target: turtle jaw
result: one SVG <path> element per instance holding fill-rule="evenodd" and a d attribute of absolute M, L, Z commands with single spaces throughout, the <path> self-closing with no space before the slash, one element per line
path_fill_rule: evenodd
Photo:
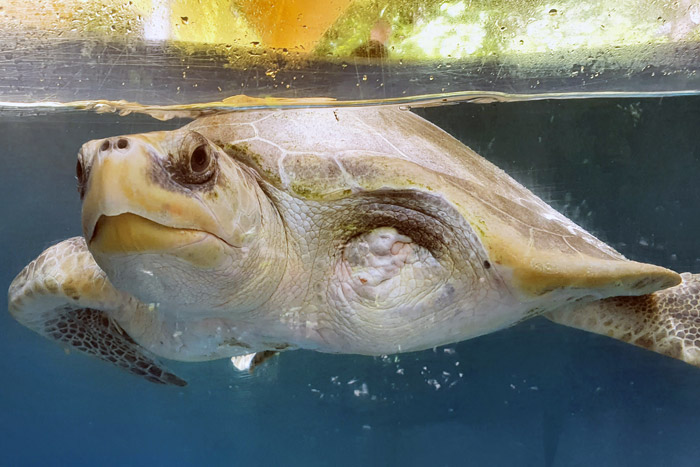
<path fill-rule="evenodd" d="M 112 255 L 126 255 L 156 253 L 167 253 L 172 256 L 182 259 L 199 268 L 208 269 L 216 268 L 225 256 L 226 242 L 214 235 L 200 230 L 175 228 L 158 223 L 139 215 L 128 212 L 114 216 L 100 216 L 88 241 L 89 249 L 99 256 Z"/>

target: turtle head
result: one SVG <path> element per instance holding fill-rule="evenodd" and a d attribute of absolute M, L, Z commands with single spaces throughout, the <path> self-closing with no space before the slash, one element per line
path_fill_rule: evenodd
<path fill-rule="evenodd" d="M 85 143 L 78 155 L 77 170 L 78 188 L 83 201 L 82 214 L 83 233 L 91 253 L 115 286 L 134 295 L 145 303 L 159 303 L 162 309 L 180 313 L 219 309 L 249 311 L 268 299 L 277 286 L 286 256 L 281 220 L 252 175 L 199 133 L 187 130 L 123 136 Z"/>

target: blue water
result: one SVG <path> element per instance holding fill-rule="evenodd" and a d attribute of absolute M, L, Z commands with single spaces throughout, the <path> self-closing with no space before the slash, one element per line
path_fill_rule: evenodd
<path fill-rule="evenodd" d="M 63 349 L 13 322 L 4 304 L 0 313 L 0 465 L 380 465 L 479 466 L 698 465 L 700 457 L 700 369 L 619 342 L 536 319 L 498 333 L 432 351 L 380 358 L 326 355 L 302 351 L 284 353 L 250 376 L 234 372 L 228 360 L 197 364 L 169 363 L 175 372 L 189 381 L 187 388 L 162 387 L 141 380 L 101 362 Z M 700 183 L 700 97 L 657 100 L 600 100 L 452 106 L 418 111 L 512 174 L 553 205 L 633 259 L 653 262 L 681 271 L 700 272 Z M 0 284 L 4 290 L 22 267 L 52 243 L 80 233 L 80 206 L 75 187 L 75 153 L 86 139 L 177 127 L 184 122 L 157 122 L 144 117 L 74 113 L 0 118 L 1 149 L 0 194 Z"/>

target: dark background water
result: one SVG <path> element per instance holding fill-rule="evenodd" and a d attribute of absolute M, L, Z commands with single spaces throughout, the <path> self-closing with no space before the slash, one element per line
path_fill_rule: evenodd
<path fill-rule="evenodd" d="M 380 358 L 326 355 L 303 351 L 285 353 L 250 376 L 234 372 L 228 360 L 197 364 L 170 363 L 170 367 L 190 382 L 187 388 L 160 387 L 77 353 L 65 354 L 60 347 L 13 322 L 3 305 L 0 315 L 0 465 L 470 465 L 579 466 L 598 465 L 698 465 L 700 454 L 700 369 L 606 338 L 535 319 L 504 331 L 432 351 Z M 700 97 L 639 100 L 550 101 L 485 105 L 466 104 L 418 111 L 514 176 L 557 208 L 633 259 L 657 263 L 678 270 L 700 272 L 699 218 L 700 206 Z M 159 122 L 146 118 L 78 113 L 0 118 L 0 168 L 0 284 L 4 290 L 22 267 L 52 243 L 80 233 L 80 208 L 74 180 L 75 154 L 84 140 L 175 127 L 184 122 Z"/>

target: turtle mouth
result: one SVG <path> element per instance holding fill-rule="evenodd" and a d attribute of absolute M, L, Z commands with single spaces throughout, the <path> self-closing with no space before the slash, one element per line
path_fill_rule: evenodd
<path fill-rule="evenodd" d="M 219 256 L 227 243 L 217 236 L 208 232 L 193 229 L 170 227 L 132 213 L 123 213 L 115 216 L 103 215 L 99 217 L 88 243 L 90 250 L 103 255 L 128 255 L 142 253 L 154 253 L 169 254 L 183 258 L 190 262 L 203 266 L 210 264 Z"/>

